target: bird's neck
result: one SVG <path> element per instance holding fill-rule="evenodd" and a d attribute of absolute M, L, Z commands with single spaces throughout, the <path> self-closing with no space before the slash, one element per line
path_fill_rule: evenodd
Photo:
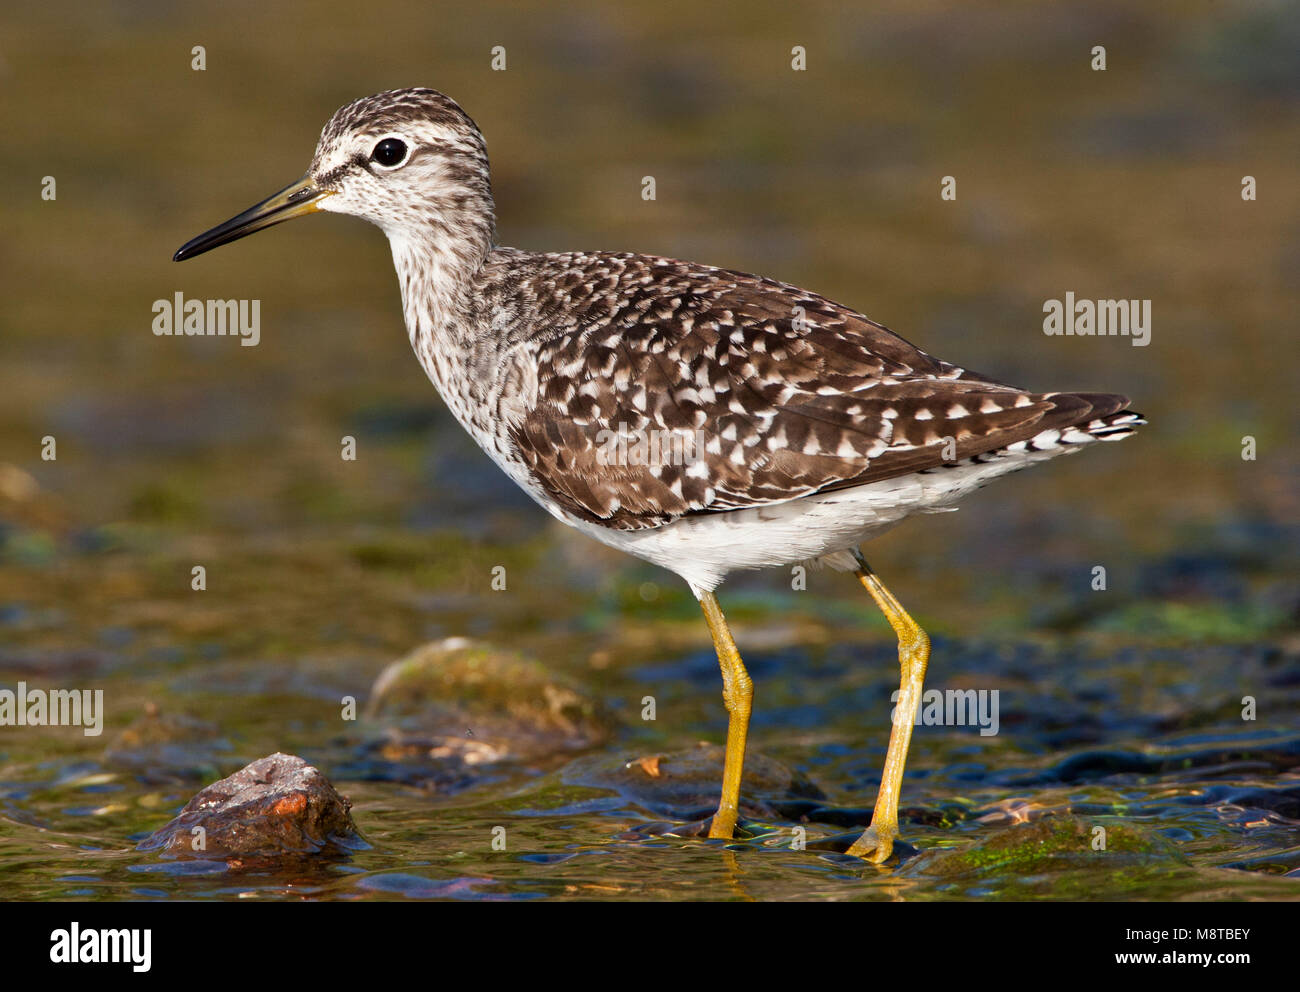
<path fill-rule="evenodd" d="M 495 231 L 490 208 L 473 216 L 440 216 L 430 219 L 415 232 L 397 229 L 387 231 L 401 290 L 405 321 L 413 346 L 423 360 L 427 348 L 464 345 L 469 332 L 464 319 L 471 303 L 475 276 L 492 250 Z"/>
<path fill-rule="evenodd" d="M 484 337 L 473 316 L 478 312 L 476 288 L 480 271 L 493 248 L 495 232 L 489 203 L 487 210 L 449 220 L 445 212 L 410 236 L 399 230 L 387 232 L 402 293 L 404 317 L 413 350 L 430 379 L 456 417 L 475 437 L 476 415 L 481 406 L 483 381 L 477 370 L 491 359 L 479 353 Z"/>

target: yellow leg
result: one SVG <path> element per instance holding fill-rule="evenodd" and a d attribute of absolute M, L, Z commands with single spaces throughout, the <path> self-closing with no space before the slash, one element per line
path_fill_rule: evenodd
<path fill-rule="evenodd" d="M 753 692 L 752 684 L 716 599 L 710 591 L 700 595 L 700 602 L 717 652 L 723 680 L 723 698 L 729 717 L 722 788 L 719 806 L 710 826 L 709 838 L 731 839 L 737 822 L 739 794 Z"/>
<path fill-rule="evenodd" d="M 860 553 L 855 553 L 861 569 L 855 574 L 884 614 L 897 636 L 901 673 L 900 692 L 895 711 L 882 778 L 870 826 L 849 849 L 847 853 L 881 864 L 890 857 L 894 840 L 898 835 L 898 805 L 904 768 L 929 657 L 929 638 L 873 573 Z"/>

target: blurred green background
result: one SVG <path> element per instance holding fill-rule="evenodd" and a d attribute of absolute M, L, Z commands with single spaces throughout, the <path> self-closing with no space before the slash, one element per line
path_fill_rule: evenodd
<path fill-rule="evenodd" d="M 387 661 L 431 636 L 482 634 L 597 679 L 629 662 L 707 648 L 707 634 L 681 582 L 564 529 L 519 493 L 460 432 L 409 352 L 388 248 L 378 229 L 326 214 L 272 230 L 179 267 L 169 260 L 179 244 L 300 176 L 321 127 L 338 105 L 382 89 L 426 84 L 450 94 L 476 119 L 489 141 L 501 243 L 534 250 L 631 249 L 760 273 L 813 289 L 881 321 L 929 352 L 1026 387 L 1126 392 L 1151 422 L 1136 438 L 995 483 L 955 513 L 912 520 L 868 547 L 868 558 L 920 620 L 942 636 L 1016 641 L 1086 637 L 1098 644 L 1265 645 L 1292 658 L 1297 648 L 1296 272 L 1300 270 L 1300 19 L 1292 3 L 1083 3 L 696 4 L 326 3 L 279 8 L 244 1 L 220 4 L 100 3 L 8 6 L 0 16 L 0 182 L 5 190 L 0 283 L 0 662 L 9 680 L 71 670 L 120 679 L 110 725 L 162 697 L 228 725 L 265 723 L 255 701 L 271 672 L 354 671 L 361 687 Z M 805 593 L 773 574 L 743 577 L 721 592 L 743 644 L 795 646 L 866 640 L 888 646 L 888 632 L 851 581 L 814 574 Z M 153 336 L 151 303 L 180 291 L 188 298 L 261 299 L 261 343 Z M 1065 295 L 1152 300 L 1152 343 L 1043 335 L 1042 304 Z M 230 665 L 236 698 L 210 702 L 199 674 Z M 36 764 L 53 738 L 24 738 L 5 752 L 17 768 Z M 282 736 L 247 729 L 250 757 Z M 490 592 L 492 566 L 509 571 L 508 594 Z M 190 592 L 191 566 L 208 568 L 207 592 Z M 358 439 L 357 461 L 339 458 L 343 435 Z M 957 178 L 957 201 L 940 200 L 940 179 Z M 57 438 L 57 461 L 40 460 L 43 436 Z M 1092 46 L 1106 46 L 1107 70 L 1091 70 Z M 1256 177 L 1258 201 L 1241 200 L 1244 175 Z M 1091 589 L 1094 565 L 1107 568 L 1108 591 Z M 807 49 L 807 71 L 791 71 L 793 46 Z M 491 71 L 492 47 L 505 46 L 507 70 Z M 41 200 L 43 176 L 56 177 L 57 200 Z M 645 175 L 657 179 L 657 200 L 640 198 Z M 205 46 L 206 70 L 190 69 L 194 45 Z M 1244 436 L 1257 439 L 1257 460 L 1241 458 Z M 70 761 L 88 745 L 61 737 Z"/>

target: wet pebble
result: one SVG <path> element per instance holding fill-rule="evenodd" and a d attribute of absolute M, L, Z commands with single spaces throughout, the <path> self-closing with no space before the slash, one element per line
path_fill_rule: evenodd
<path fill-rule="evenodd" d="M 277 753 L 252 762 L 234 774 L 203 789 L 188 802 L 178 816 L 138 845 L 140 851 L 158 851 L 170 856 L 209 860 L 224 859 L 244 865 L 252 858 L 262 862 L 278 858 L 343 853 L 364 846 L 350 815 L 350 803 L 339 795 L 319 771 L 299 757 Z"/>

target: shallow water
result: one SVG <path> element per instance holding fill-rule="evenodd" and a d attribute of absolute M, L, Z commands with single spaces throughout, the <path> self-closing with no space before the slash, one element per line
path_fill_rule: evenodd
<path fill-rule="evenodd" d="M 668 2 L 612 16 L 596 5 L 546 15 L 480 2 L 430 27 L 425 3 L 302 19 L 279 11 L 91 5 L 75 22 L 37 7 L 0 13 L 0 77 L 21 99 L 3 101 L 0 178 L 10 190 L 0 265 L 0 685 L 104 690 L 105 730 L 0 727 L 0 894 L 13 899 L 1154 899 L 1295 899 L 1300 891 L 1300 492 L 1292 362 L 1300 208 L 1295 12 L 1278 5 L 1189 12 L 1183 4 L 1088 4 L 1066 14 L 1019 5 L 767 6 L 740 31 L 725 12 Z M 953 513 L 910 521 L 866 549 L 877 571 L 935 638 L 928 686 L 998 694 L 997 734 L 969 725 L 918 726 L 908 764 L 900 860 L 880 870 L 839 854 L 870 817 L 898 669 L 891 633 L 856 584 L 831 573 L 742 575 L 719 592 L 757 685 L 743 838 L 729 845 L 679 835 L 714 802 L 719 770 L 696 744 L 725 736 L 718 670 L 696 605 L 681 582 L 560 528 L 501 476 L 444 411 L 408 351 L 388 251 L 379 234 L 345 218 L 310 218 L 174 267 L 177 245 L 300 175 L 323 119 L 347 98 L 419 82 L 460 98 L 489 138 L 503 242 L 536 249 L 631 248 L 768 273 L 860 308 L 931 352 L 1028 386 L 1123 390 L 1152 421 L 1137 437 L 999 481 Z M 427 642 L 458 635 L 533 658 L 603 713 L 600 734 L 514 737 L 499 725 L 451 760 L 423 754 L 390 715 L 344 719 L 345 697 L 365 703 L 384 666 Z M 204 785 L 274 750 L 303 755 L 351 799 L 365 849 L 272 872 L 167 860 L 134 849 Z M 261 344 L 154 337 L 151 302 L 174 294 L 262 300 Z M 1065 294 L 1154 300 L 1152 344 L 1043 335 L 1042 302 Z M 1080 68 L 1098 36 L 1120 61 L 1104 76 Z M 815 71 L 788 79 L 791 38 L 809 45 Z M 514 69 L 484 68 L 505 26 Z M 45 172 L 58 176 L 57 201 L 27 195 Z M 196 37 L 209 49 L 207 74 L 188 69 Z M 960 177 L 956 203 L 933 195 L 948 173 Z M 1240 200 L 1242 175 L 1258 177 L 1261 200 Z M 639 198 L 646 173 L 659 176 L 659 200 Z M 340 459 L 342 437 L 357 438 L 358 460 Z"/>
<path fill-rule="evenodd" d="M 1294 898 L 1300 865 L 1300 733 L 1266 716 L 1296 711 L 1300 672 L 1293 656 L 1266 645 L 1138 646 L 1131 635 L 1080 633 L 1002 645 L 936 636 L 931 687 L 997 691 L 997 733 L 985 737 L 977 726 L 918 726 L 904 790 L 902 862 L 879 870 L 838 853 L 867 822 L 887 735 L 894 666 L 892 646 L 879 624 L 802 616 L 803 636 L 738 620 L 741 642 L 750 629 L 765 646 L 748 652 L 757 688 L 742 839 L 730 845 L 664 834 L 710 812 L 720 771 L 716 749 L 690 757 L 696 741 L 720 741 L 726 729 L 711 649 L 638 647 L 621 664 L 582 645 L 615 642 L 615 630 L 535 636 L 548 669 L 571 679 L 603 706 L 614 733 L 606 744 L 566 752 L 564 734 L 515 761 L 431 760 L 390 746 L 395 719 L 340 720 L 340 699 L 365 696 L 377 669 L 362 657 L 257 663 L 232 659 L 211 641 L 171 658 L 129 660 L 131 642 L 85 654 L 5 659 L 5 683 L 62 665 L 80 684 L 104 687 L 110 713 L 137 717 L 126 733 L 111 727 L 99 741 L 68 730 L 28 729 L 5 747 L 0 792 L 0 855 L 6 895 L 13 898 L 623 898 Z M 204 784 L 274 749 L 297 752 L 318 766 L 353 803 L 353 817 L 369 846 L 348 856 L 273 870 L 231 871 L 221 862 L 170 861 L 132 849 Z M 674 616 L 643 609 L 634 623 L 700 641 Z M 1241 696 L 1260 699 L 1261 719 L 1242 721 Z M 652 779 L 637 760 L 657 755 L 662 773 Z M 645 696 L 654 696 L 656 720 L 641 720 Z M 494 828 L 504 828 L 505 850 L 494 849 Z M 758 609 L 740 594 L 739 617 Z M 1094 850 L 1098 827 L 1105 829 L 1105 850 Z M 786 613 L 803 613 L 793 594 Z"/>

